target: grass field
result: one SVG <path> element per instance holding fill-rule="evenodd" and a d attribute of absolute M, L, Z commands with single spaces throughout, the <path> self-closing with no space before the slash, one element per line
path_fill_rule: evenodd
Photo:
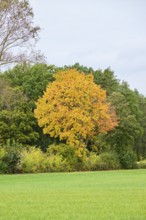
<path fill-rule="evenodd" d="M 49 174 L 39 174 L 17 175 L 0 175 L 0 220 L 52 220 L 127 220 L 146 220 L 146 170 L 128 170 L 126 171 L 114 171 L 92 172 L 71 173 Z"/>

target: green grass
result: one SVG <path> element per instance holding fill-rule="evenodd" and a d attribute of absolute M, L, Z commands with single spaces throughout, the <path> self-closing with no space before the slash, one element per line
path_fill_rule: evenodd
<path fill-rule="evenodd" d="M 49 174 L 39 174 L 17 175 L 0 175 L 0 220 L 75 220 L 146 220 L 146 170 L 130 170 L 126 171 L 114 171 L 92 172 L 71 173 Z"/>

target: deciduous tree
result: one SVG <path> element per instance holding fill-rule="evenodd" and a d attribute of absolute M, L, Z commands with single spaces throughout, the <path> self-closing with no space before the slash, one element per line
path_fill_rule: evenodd
<path fill-rule="evenodd" d="M 58 137 L 62 140 L 66 140 L 70 144 L 77 147 L 86 147 L 88 140 L 93 138 L 95 134 L 104 133 L 108 131 L 113 129 L 117 124 L 117 118 L 112 107 L 110 105 L 106 100 L 106 91 L 102 89 L 94 83 L 94 79 L 92 74 L 85 75 L 84 73 L 81 73 L 74 69 L 67 70 L 58 72 L 54 76 L 56 80 L 49 84 L 44 94 L 36 103 L 35 116 L 38 120 L 39 127 L 43 127 L 44 134 L 48 134 L 53 137 Z"/>
<path fill-rule="evenodd" d="M 39 27 L 34 25 L 33 22 L 33 12 L 27 0 L 0 0 L 0 67 L 7 64 L 18 63 L 22 62 L 23 61 L 29 61 L 33 62 L 37 61 L 42 60 L 43 56 L 39 53 L 37 52 L 33 52 L 33 46 L 38 39 L 38 33 L 41 29 Z M 28 54 L 27 51 L 30 51 L 30 47 L 32 50 L 30 54 Z"/>
<path fill-rule="evenodd" d="M 17 142 L 18 143 L 27 144 L 31 145 L 32 143 L 35 144 L 39 136 L 38 132 L 34 131 L 34 127 L 36 123 L 30 104 L 29 104 L 26 96 L 24 95 L 19 87 L 12 88 L 7 82 L 0 78 L 0 144 L 6 144 L 8 140 Z"/>

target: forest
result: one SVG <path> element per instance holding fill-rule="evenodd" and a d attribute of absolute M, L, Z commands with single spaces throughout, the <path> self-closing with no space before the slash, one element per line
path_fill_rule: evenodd
<path fill-rule="evenodd" d="M 121 82 L 109 68 L 102 70 L 94 70 L 77 63 L 71 66 L 57 67 L 52 65 L 40 64 L 31 65 L 25 64 L 21 65 L 17 65 L 13 68 L 3 72 L 0 75 L 0 169 L 2 173 L 29 172 L 47 172 L 64 171 L 87 170 L 95 170 L 118 169 L 122 168 L 129 169 L 139 167 L 145 167 L 146 149 L 146 98 L 136 90 L 131 90 L 126 82 Z M 91 106 L 91 98 L 95 100 L 95 105 Z M 91 80 L 93 84 L 86 83 L 86 78 Z M 92 115 L 90 121 L 86 111 Z M 70 105 L 67 111 L 64 109 L 69 103 Z M 88 92 L 88 98 L 84 99 L 87 90 Z M 94 109 L 99 111 L 99 116 Z M 58 83 L 56 88 L 54 82 Z M 92 91 L 88 91 L 89 86 Z M 94 120 L 95 115 L 98 119 Z M 110 106 L 110 110 L 106 108 Z"/>
<path fill-rule="evenodd" d="M 35 44 L 38 39 L 39 27 L 33 25 L 33 12 L 28 1 L 18 1 L 12 0 L 8 1 L 0 0 L 0 68 L 1 66 L 0 75 L 0 173 L 16 173 L 78 171 L 99 170 L 146 168 L 146 97 L 135 90 L 130 89 L 128 83 L 117 78 L 113 70 L 109 67 L 103 70 L 85 66 L 76 63 L 70 66 L 66 65 L 62 67 L 47 64 L 44 60 L 43 55 L 37 51 L 31 50 L 29 54 L 23 51 L 16 49 L 26 47 L 32 50 L 33 40 Z M 11 65 L 7 68 L 4 66 Z"/>

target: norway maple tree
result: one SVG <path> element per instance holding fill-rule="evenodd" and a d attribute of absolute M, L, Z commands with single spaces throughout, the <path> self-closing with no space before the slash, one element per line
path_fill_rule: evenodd
<path fill-rule="evenodd" d="M 100 133 L 104 133 L 114 128 L 118 123 L 117 118 L 113 109 L 106 99 L 106 91 L 100 88 L 100 86 L 94 83 L 93 75 L 91 74 L 86 75 L 77 71 L 76 69 L 69 69 L 67 70 L 59 72 L 55 74 L 54 73 L 55 81 L 49 84 L 43 96 L 36 101 L 35 117 L 37 118 L 39 126 L 43 128 L 43 132 L 50 135 L 52 137 L 58 137 L 62 140 L 67 140 L 65 141 L 73 146 L 80 147 L 85 147 L 90 139 L 92 139 L 95 135 Z"/>

